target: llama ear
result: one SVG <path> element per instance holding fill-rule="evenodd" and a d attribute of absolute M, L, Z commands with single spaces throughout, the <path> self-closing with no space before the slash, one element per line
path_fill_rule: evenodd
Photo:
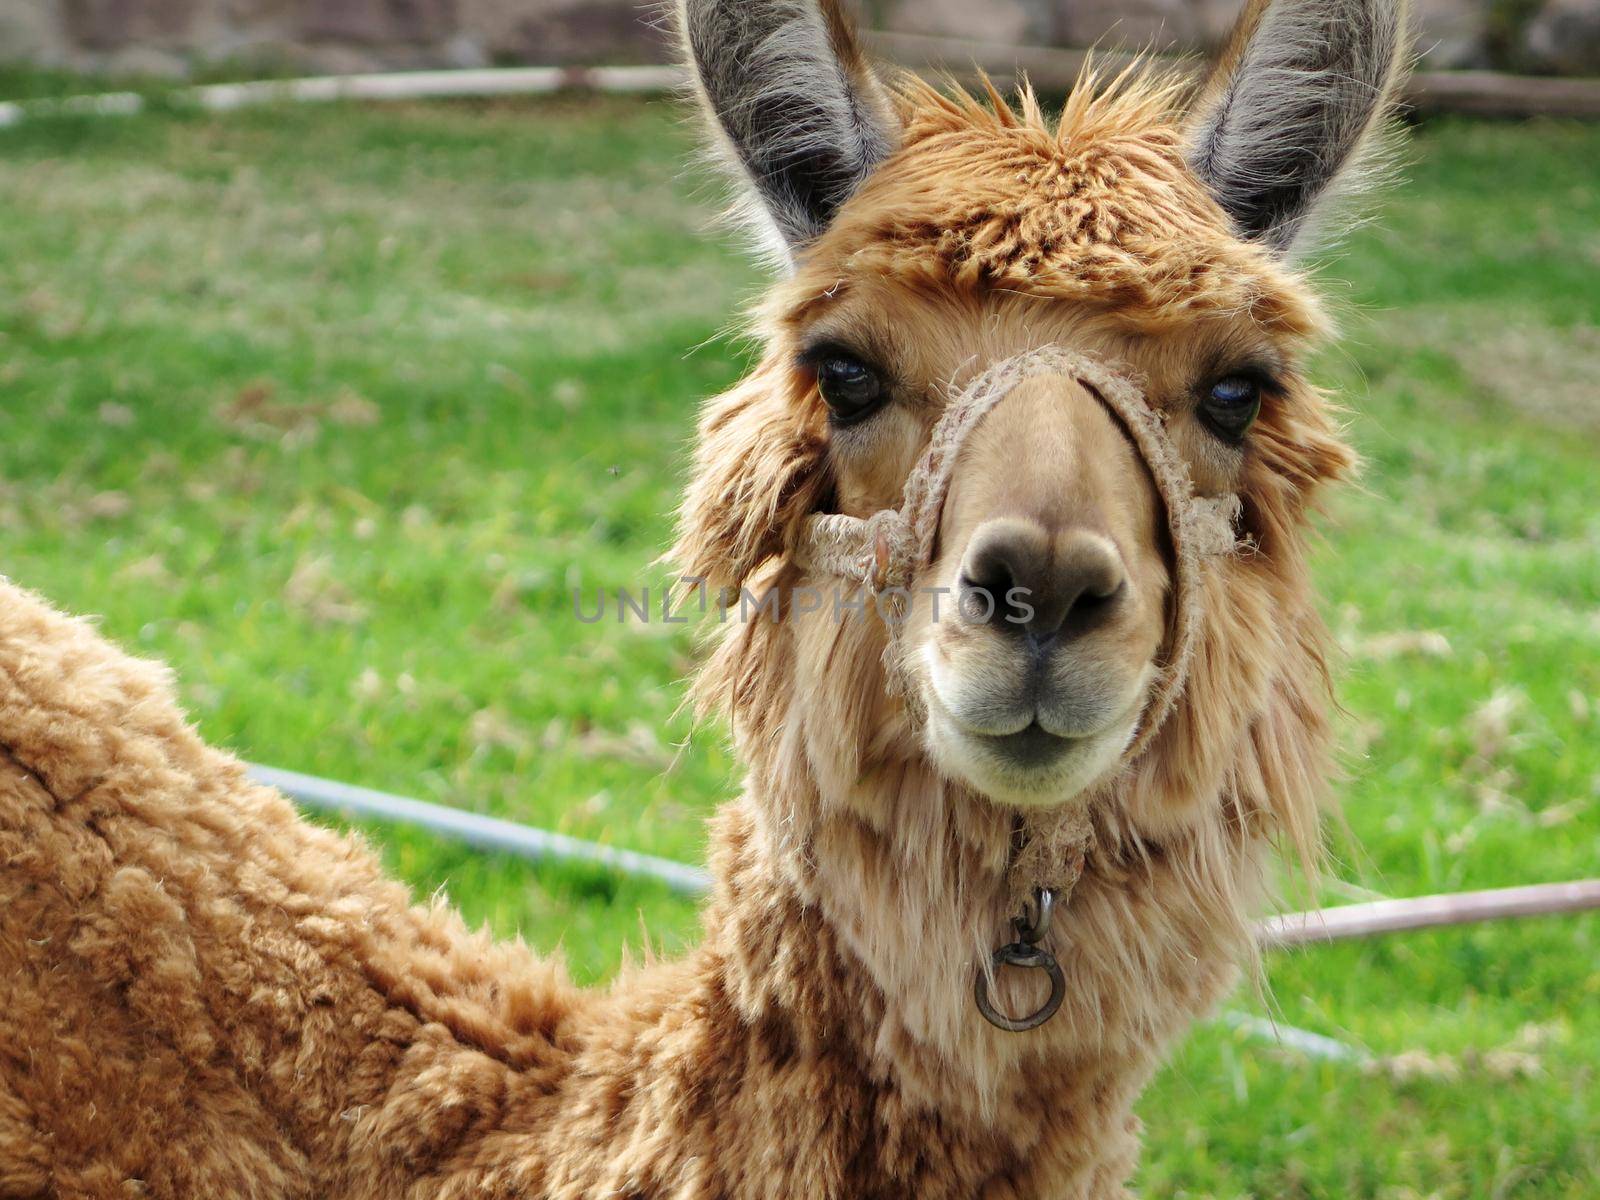
<path fill-rule="evenodd" d="M 1189 131 L 1187 161 L 1244 236 L 1291 255 L 1313 241 L 1317 210 L 1361 181 L 1363 163 L 1382 142 L 1382 128 L 1400 76 L 1407 30 L 1407 0 L 1252 0 L 1241 16 L 1221 61 L 1200 94 Z"/>
<path fill-rule="evenodd" d="M 839 0 L 678 0 L 680 32 L 702 103 L 724 149 L 750 187 L 760 218 L 781 258 L 789 260 L 827 227 L 837 210 L 895 145 L 898 129 L 884 90 L 867 62 Z"/>

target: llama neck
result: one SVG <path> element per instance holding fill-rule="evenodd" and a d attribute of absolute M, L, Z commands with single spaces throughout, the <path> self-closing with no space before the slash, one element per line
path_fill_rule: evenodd
<path fill-rule="evenodd" d="M 1103 1087 L 1135 1094 L 1160 1049 L 1231 982 L 1247 941 L 1240 899 L 1257 868 L 1254 848 L 1198 836 L 1157 849 L 1107 827 L 1049 942 L 1069 980 L 1064 1006 L 1043 1028 L 1019 1035 L 989 1026 L 976 1009 L 972 989 L 979 967 L 1007 936 L 1018 884 L 1013 876 L 1015 814 L 947 785 L 918 759 L 883 768 L 841 794 L 827 794 L 813 773 L 792 760 L 757 764 L 749 793 L 720 820 L 716 866 L 722 889 L 712 911 L 712 932 L 727 958 L 732 989 L 746 1015 L 786 1013 L 821 1038 L 848 1036 L 871 1073 L 913 1103 L 988 1128 L 1016 1120 L 1020 1107 L 1071 1102 L 1072 1080 L 1092 1073 Z M 1007 1012 L 1031 1012 L 1047 993 L 1044 981 L 1009 971 L 996 980 L 996 997 Z"/>
<path fill-rule="evenodd" d="M 725 818 L 720 839 L 739 848 L 737 859 L 719 858 L 718 872 L 737 871 L 791 897 L 874 1006 L 854 1033 L 874 1070 L 918 1100 L 987 1123 L 1006 1113 L 1011 1097 L 1040 1063 L 1126 1062 L 1133 1072 L 1221 993 L 1250 947 L 1247 918 L 1258 894 L 1260 823 L 1242 818 L 1235 792 L 1251 733 L 1197 757 L 1191 715 L 1180 707 L 1142 758 L 1096 806 L 1096 846 L 1047 943 L 1068 979 L 1065 1003 L 1044 1027 L 1021 1035 L 994 1029 L 976 1011 L 974 977 L 995 947 L 1010 938 L 1010 918 L 1034 881 L 1013 870 L 1015 826 L 1031 816 L 990 802 L 942 777 L 884 689 L 882 627 L 865 620 L 808 625 L 798 621 L 752 621 L 728 633 L 699 680 L 700 700 L 729 712 L 750 773 L 747 794 L 735 807 L 737 837 Z M 995 999 L 1004 1012 L 1031 1012 L 1047 994 L 1046 981 L 1009 970 L 1000 977 Z M 1233 688 L 1234 700 L 1270 713 L 1259 673 L 1251 688 Z M 739 987 L 758 995 L 763 965 L 755 954 Z M 743 927 L 729 905 L 727 937 L 737 944 Z M 1265 730 L 1277 744 L 1295 742 L 1282 728 Z"/>

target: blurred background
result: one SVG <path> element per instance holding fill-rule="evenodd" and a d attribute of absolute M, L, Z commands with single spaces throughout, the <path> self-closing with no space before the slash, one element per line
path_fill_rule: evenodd
<path fill-rule="evenodd" d="M 0 0 L 0 57 L 42 65 L 122 72 L 177 73 L 219 63 L 337 72 L 521 64 L 552 65 L 665 61 L 671 56 L 664 20 L 654 6 L 633 0 Z M 1107 42 L 1172 50 L 1205 49 L 1225 38 L 1240 0 L 865 0 L 858 7 L 868 26 L 885 32 L 1033 46 L 1083 47 Z M 1429 68 L 1481 68 L 1575 75 L 1600 72 L 1600 4 L 1593 0 L 1415 0 L 1421 48 Z"/>
<path fill-rule="evenodd" d="M 247 758 L 697 864 L 706 814 L 739 786 L 723 730 L 692 725 L 679 706 L 698 652 L 692 628 L 574 620 L 572 591 L 658 586 L 696 408 L 750 365 L 736 317 L 764 280 L 714 226 L 721 189 L 696 163 L 694 132 L 668 97 L 567 89 L 549 97 L 263 106 L 208 113 L 179 83 L 302 73 L 654 62 L 666 44 L 652 13 L 616 0 L 0 0 L 1 100 L 0 197 L 0 570 L 176 670 L 185 704 L 207 737 Z M 1584 878 L 1600 863 L 1600 129 L 1600 0 L 1423 0 L 1423 67 L 1401 179 L 1339 252 L 1314 266 L 1346 333 L 1315 365 L 1318 381 L 1340 393 L 1366 472 L 1324 515 L 1316 572 L 1339 646 L 1345 776 L 1324 903 Z M 1200 1026 L 1141 1102 L 1149 1147 L 1137 1184 L 1147 1196 L 1455 1198 L 1600 1196 L 1600 916 L 1589 914 L 1416 933 L 1273 955 L 1223 1019 Z M 409 827 L 369 828 L 387 863 L 424 895 L 442 889 L 474 920 L 566 957 L 579 980 L 605 981 L 626 954 L 675 953 L 697 936 L 694 902 L 645 880 L 482 853 Z M 1025 64 L 1046 89 L 1066 87 L 1085 44 L 1201 50 L 1222 36 L 1235 6 L 1222 0 L 900 0 L 868 5 L 879 52 L 911 64 Z M 118 89 L 143 98 L 140 115 L 96 116 L 60 98 Z M 1338 1040 L 1334 1057 L 1260 1033 L 1265 1021 Z"/>

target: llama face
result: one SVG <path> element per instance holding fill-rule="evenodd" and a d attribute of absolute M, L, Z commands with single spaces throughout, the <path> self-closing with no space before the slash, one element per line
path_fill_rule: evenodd
<path fill-rule="evenodd" d="M 1258 0 L 1250 6 L 1218 77 L 1186 111 L 1182 89 L 1136 72 L 1104 88 L 1086 80 L 1053 121 L 1026 92 L 1018 113 L 997 96 L 945 95 L 915 80 L 880 85 L 833 0 L 682 0 L 682 28 L 708 113 L 749 188 L 746 206 L 787 273 L 761 309 L 768 352 L 756 372 L 707 414 L 677 555 L 715 585 L 795 581 L 782 565 L 811 512 L 869 513 L 893 506 L 949 397 L 993 363 L 1046 344 L 1093 357 L 1136 379 L 1165 419 L 1200 494 L 1238 493 L 1247 552 L 1212 574 L 1203 650 L 1181 725 L 1192 769 L 1221 770 L 1228 744 L 1256 720 L 1282 656 L 1313 655 L 1311 634 L 1273 641 L 1240 626 L 1243 614 L 1271 611 L 1285 626 L 1316 619 L 1303 580 L 1299 528 L 1316 486 L 1349 463 L 1324 402 L 1298 371 L 1322 320 L 1291 258 L 1368 145 L 1394 80 L 1403 12 L 1395 0 Z M 927 716 L 921 748 L 943 772 L 1009 804 L 1061 803 L 1111 772 L 1136 727 L 1169 630 L 1170 552 L 1153 483 L 1118 422 L 1070 378 L 1034 378 L 999 403 L 965 444 L 941 518 L 933 559 L 917 580 L 901 646 Z M 863 761 L 838 765 L 841 781 L 889 741 L 868 615 L 850 629 L 819 615 L 789 623 L 797 694 L 832 696 L 841 727 L 825 743 L 858 746 Z M 731 701 L 766 669 L 748 661 L 712 679 Z"/>
<path fill-rule="evenodd" d="M 1221 210 L 1182 164 L 1179 136 L 1156 93 L 1132 90 L 1071 110 L 1059 125 L 913 89 L 905 98 L 900 147 L 839 211 L 777 294 L 777 340 L 787 344 L 787 394 L 822 432 L 829 509 L 861 516 L 898 504 L 903 484 L 952 394 L 995 363 L 1044 344 L 1097 358 L 1138 380 L 1166 423 L 1202 494 L 1249 493 L 1259 419 L 1322 409 L 1294 369 L 1317 316 L 1304 290 L 1265 252 L 1238 239 Z M 1060 804 L 1115 770 L 1139 723 L 1169 635 L 1170 555 L 1163 510 L 1148 469 L 1119 422 L 1093 393 L 1066 376 L 1027 379 L 989 413 L 964 445 L 942 513 L 932 561 L 915 581 L 901 647 L 926 720 L 923 746 L 942 771 L 994 799 L 1014 804 Z M 797 635 L 820 645 L 826 629 Z"/>
<path fill-rule="evenodd" d="M 932 560 L 914 582 L 902 646 L 926 721 L 924 746 L 943 771 L 992 798 L 1018 804 L 1058 804 L 1112 771 L 1134 733 L 1161 663 L 1169 628 L 1170 555 L 1164 510 L 1146 465 L 1116 417 L 1092 391 L 1065 375 L 1029 377 L 997 404 L 963 445 L 941 515 Z M 833 491 L 822 507 L 861 516 L 892 506 L 952 392 L 996 362 L 1039 345 L 1058 345 L 1113 365 L 1142 382 L 1203 494 L 1250 492 L 1260 409 L 1269 425 L 1288 407 L 1320 414 L 1320 401 L 1300 384 L 1292 365 L 1304 333 L 1299 328 L 1270 331 L 1221 302 L 1152 326 L 1149 313 L 1098 306 L 1078 296 L 926 287 L 873 269 L 859 276 L 850 272 L 857 247 L 826 258 L 827 237 L 793 289 L 829 274 L 831 298 L 803 303 L 793 314 L 792 386 L 825 434 L 825 470 Z M 798 631 L 806 656 L 824 657 L 830 633 L 822 613 L 815 628 Z M 1261 297 L 1274 282 L 1266 271 L 1251 286 Z M 1220 254 L 1229 246 L 1220 222 L 1212 236 Z M 1276 308 L 1290 309 L 1293 291 L 1273 297 Z"/>

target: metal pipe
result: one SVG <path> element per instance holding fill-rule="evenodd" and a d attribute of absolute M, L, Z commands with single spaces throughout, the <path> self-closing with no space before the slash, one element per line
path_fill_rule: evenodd
<path fill-rule="evenodd" d="M 1600 880 L 1587 880 L 1368 902 L 1268 918 L 1258 926 L 1258 938 L 1265 949 L 1275 949 L 1406 931 L 1508 918 L 1556 914 L 1600 908 Z"/>
<path fill-rule="evenodd" d="M 654 879 L 685 895 L 701 895 L 711 887 L 710 875 L 702 869 L 659 857 L 604 845 L 479 814 L 267 766 L 245 764 L 253 780 L 279 790 L 307 808 L 346 816 L 412 824 L 482 848 L 516 855 L 535 861 L 573 861 L 595 864 L 629 875 Z"/>
<path fill-rule="evenodd" d="M 1373 1056 L 1364 1049 L 1315 1032 L 1284 1024 L 1272 1019 L 1236 1011 L 1228 1010 L 1217 1014 L 1214 1020 L 1255 1040 L 1280 1046 L 1319 1060 L 1345 1062 L 1363 1066 L 1373 1063 Z"/>

